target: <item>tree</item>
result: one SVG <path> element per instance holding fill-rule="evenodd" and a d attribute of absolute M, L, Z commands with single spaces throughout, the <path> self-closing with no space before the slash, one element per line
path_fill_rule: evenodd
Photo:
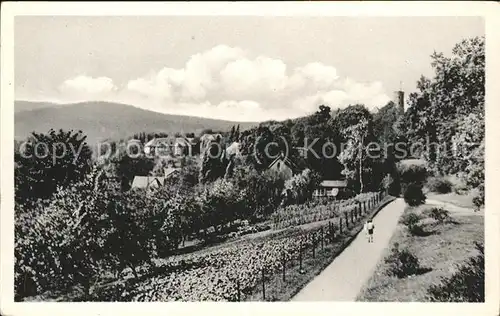
<path fill-rule="evenodd" d="M 364 166 L 366 158 L 364 154 L 366 141 L 368 134 L 368 122 L 366 119 L 362 119 L 359 123 L 350 126 L 343 130 L 343 134 L 347 141 L 346 148 L 341 153 L 339 157 L 340 162 L 344 165 L 344 169 L 342 173 L 346 176 L 347 179 L 353 179 L 357 178 L 359 182 L 359 192 L 363 192 L 364 188 L 364 184 L 363 180 L 364 174 Z"/>
<path fill-rule="evenodd" d="M 431 57 L 435 74 L 432 79 L 422 77 L 417 84 L 418 92 L 409 96 L 409 102 L 410 106 L 405 115 L 408 126 L 408 138 L 411 142 L 432 143 L 421 155 L 428 160 L 435 171 L 440 174 L 461 172 L 461 157 L 455 157 L 453 153 L 454 144 L 453 139 L 464 116 L 474 113 L 478 115 L 484 112 L 484 84 L 485 76 L 484 72 L 485 62 L 484 37 L 476 37 L 474 38 L 466 39 L 457 44 L 452 51 L 452 57 L 446 57 L 441 53 L 434 53 Z"/>
<path fill-rule="evenodd" d="M 284 194 L 283 205 L 296 204 L 301 204 L 305 202 L 311 198 L 313 192 L 316 188 L 320 181 L 320 175 L 314 172 L 309 169 L 306 169 L 301 173 L 294 176 L 289 180 L 285 181 L 283 193 Z"/>
<path fill-rule="evenodd" d="M 34 132 L 19 148 L 14 154 L 15 166 L 15 194 L 16 202 L 21 203 L 33 202 L 39 199 L 45 199 L 51 197 L 56 191 L 58 186 L 66 187 L 71 184 L 82 180 L 91 170 L 92 159 L 92 151 L 86 142 L 86 138 L 81 131 L 76 132 L 59 130 L 60 131 L 50 130 L 47 134 Z"/>
<path fill-rule="evenodd" d="M 109 220 L 105 211 L 109 202 L 109 193 L 101 181 L 103 172 L 94 168 L 81 182 L 75 183 L 69 187 L 59 187 L 48 204 L 37 204 L 36 208 L 29 212 L 18 210 L 16 214 L 16 237 L 15 250 L 16 262 L 15 266 L 16 292 L 18 296 L 37 294 L 50 290 L 60 290 L 72 285 L 79 284 L 83 285 L 86 293 L 89 294 L 92 287 L 107 266 L 106 262 L 107 250 L 103 246 L 107 237 Z M 31 289 L 25 288 L 26 280 L 30 280 Z"/>

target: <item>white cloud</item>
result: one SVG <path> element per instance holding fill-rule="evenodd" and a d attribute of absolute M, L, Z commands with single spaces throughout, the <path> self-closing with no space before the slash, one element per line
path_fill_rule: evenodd
<path fill-rule="evenodd" d="M 254 56 L 240 48 L 219 45 L 204 52 L 198 53 L 190 57 L 182 68 L 171 68 L 167 66 L 154 73 L 142 77 L 129 80 L 123 89 L 118 90 L 111 79 L 106 77 L 94 78 L 81 76 L 65 81 L 59 90 L 63 93 L 72 93 L 79 91 L 88 94 L 88 99 L 106 95 L 106 100 L 115 99 L 120 101 L 160 112 L 211 117 L 223 119 L 247 121 L 258 121 L 272 119 L 283 119 L 308 114 L 316 110 L 319 105 L 324 104 L 334 108 L 356 103 L 361 103 L 371 108 L 383 106 L 389 99 L 381 82 L 359 82 L 350 78 L 342 78 L 335 67 L 317 62 L 313 62 L 291 69 L 282 60 L 266 56 Z"/>
<path fill-rule="evenodd" d="M 100 77 L 96 78 L 90 77 L 84 75 L 80 75 L 72 79 L 68 79 L 61 84 L 59 88 L 61 92 L 66 93 L 85 93 L 91 95 L 106 93 L 116 90 L 116 86 L 114 84 L 112 79 L 105 77 Z"/>

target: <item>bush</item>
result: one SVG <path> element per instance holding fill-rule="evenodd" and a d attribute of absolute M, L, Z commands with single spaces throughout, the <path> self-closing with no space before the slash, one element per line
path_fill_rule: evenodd
<path fill-rule="evenodd" d="M 429 217 L 439 222 L 439 223 L 443 223 L 448 221 L 451 219 L 449 215 L 449 211 L 446 210 L 442 208 L 434 207 L 436 208 L 432 208 L 428 213 L 429 213 Z"/>
<path fill-rule="evenodd" d="M 426 199 L 426 197 L 422 190 L 421 186 L 415 183 L 410 183 L 405 190 L 404 195 L 404 199 L 406 203 L 410 206 L 417 206 L 425 203 Z"/>
<path fill-rule="evenodd" d="M 485 199 L 485 195 L 484 186 L 482 185 L 478 187 L 479 191 L 477 195 L 473 197 L 473 203 L 476 207 L 478 209 L 482 206 L 484 205 Z"/>
<path fill-rule="evenodd" d="M 400 164 L 398 168 L 401 183 L 405 186 L 407 186 L 413 183 L 418 185 L 423 186 L 427 180 L 428 172 L 424 165 L 406 165 Z"/>
<path fill-rule="evenodd" d="M 408 229 L 412 235 L 416 236 L 420 236 L 424 234 L 424 231 L 421 225 L 418 224 L 421 218 L 417 215 L 413 213 L 409 213 L 408 215 L 403 216 L 402 220 L 401 221 L 404 225 L 408 227 Z"/>
<path fill-rule="evenodd" d="M 403 216 L 400 221 L 403 224 L 408 227 L 417 224 L 420 220 L 421 218 L 417 215 L 414 213 L 410 213 L 403 215 Z"/>
<path fill-rule="evenodd" d="M 421 271 L 421 267 L 418 258 L 414 255 L 407 249 L 399 250 L 399 244 L 396 243 L 393 247 L 389 256 L 384 259 L 385 263 L 389 265 L 388 270 L 388 274 L 391 276 L 395 276 L 399 278 L 403 278 L 412 275 L 416 275 Z"/>
<path fill-rule="evenodd" d="M 485 290 L 485 278 L 484 247 L 483 245 L 476 243 L 476 248 L 479 252 L 479 255 L 470 258 L 465 264 L 460 267 L 458 271 L 449 278 L 444 278 L 441 280 L 441 284 L 431 286 L 428 291 L 428 297 L 430 301 L 437 302 L 484 302 Z"/>
<path fill-rule="evenodd" d="M 444 194 L 452 192 L 453 188 L 453 184 L 448 180 L 443 178 L 431 178 L 427 183 L 427 185 L 430 191 L 435 192 L 442 194 Z"/>

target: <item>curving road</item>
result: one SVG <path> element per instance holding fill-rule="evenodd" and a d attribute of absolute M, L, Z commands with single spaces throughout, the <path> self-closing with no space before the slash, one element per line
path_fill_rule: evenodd
<path fill-rule="evenodd" d="M 398 198 L 383 208 L 375 217 L 373 221 L 375 226 L 373 243 L 368 243 L 364 232 L 361 232 L 343 252 L 337 256 L 333 262 L 299 292 L 296 296 L 292 298 L 292 301 L 355 301 L 356 297 L 364 285 L 370 278 L 377 264 L 384 252 L 397 226 L 398 221 L 404 210 L 405 204 L 403 199 Z"/>

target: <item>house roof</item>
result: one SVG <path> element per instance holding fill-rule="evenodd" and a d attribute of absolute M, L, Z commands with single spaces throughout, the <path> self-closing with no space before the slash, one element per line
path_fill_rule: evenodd
<path fill-rule="evenodd" d="M 165 173 L 164 177 L 167 178 L 174 174 L 174 173 L 178 172 L 180 168 L 176 168 L 168 167 L 169 168 L 165 168 Z"/>
<path fill-rule="evenodd" d="M 132 188 L 142 188 L 159 187 L 164 185 L 165 181 L 165 177 L 159 177 L 139 176 L 135 176 L 132 183 Z"/>
<path fill-rule="evenodd" d="M 156 146 L 160 146 L 160 145 L 164 146 L 168 146 L 172 145 L 173 141 L 172 140 L 174 139 L 170 138 L 166 137 L 167 138 L 154 138 L 145 144 L 145 147 Z"/>
<path fill-rule="evenodd" d="M 177 137 L 175 140 L 175 144 L 177 144 L 183 146 L 191 146 L 192 144 L 192 142 L 187 138 Z"/>
<path fill-rule="evenodd" d="M 291 168 L 291 169 L 298 170 L 298 167 L 287 157 L 279 156 L 281 157 L 277 157 L 268 167 L 268 168 L 272 168 L 276 163 L 280 161 L 284 162 L 287 166 Z"/>
<path fill-rule="evenodd" d="M 327 187 L 342 188 L 347 187 L 347 181 L 345 180 L 325 180 L 320 183 L 321 188 L 322 187 Z"/>
<path fill-rule="evenodd" d="M 240 143 L 236 142 L 233 142 L 231 145 L 226 148 L 226 153 L 229 155 L 235 154 L 238 155 L 240 154 Z"/>

